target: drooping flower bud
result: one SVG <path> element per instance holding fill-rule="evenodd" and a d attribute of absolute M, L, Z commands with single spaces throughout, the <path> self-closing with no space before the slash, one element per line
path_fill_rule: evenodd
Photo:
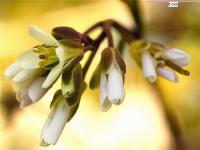
<path fill-rule="evenodd" d="M 109 110 L 112 104 L 121 104 L 124 98 L 124 94 L 125 94 L 123 86 L 123 77 L 126 71 L 126 67 L 124 62 L 118 50 L 117 50 L 113 48 L 109 47 L 105 49 L 104 49 L 101 56 L 101 60 L 99 65 L 98 65 L 91 78 L 90 83 L 90 88 L 96 88 L 99 84 L 100 86 L 100 105 L 102 110 L 105 111 Z"/>
<path fill-rule="evenodd" d="M 51 112 L 44 126 L 42 131 L 41 136 L 40 142 L 41 146 L 55 145 L 59 138 L 64 128 L 66 123 L 71 120 L 71 119 L 75 114 L 78 108 L 81 96 L 85 88 L 85 83 L 81 82 L 82 84 L 80 88 L 73 94 L 73 96 L 68 97 L 64 97 L 61 90 L 58 90 L 55 94 L 52 102 L 50 108 L 51 106 Z"/>

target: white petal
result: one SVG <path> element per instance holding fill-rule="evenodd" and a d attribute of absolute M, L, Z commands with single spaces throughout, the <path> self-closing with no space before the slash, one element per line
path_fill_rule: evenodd
<path fill-rule="evenodd" d="M 56 54 L 58 57 L 60 62 L 59 63 L 59 64 L 54 67 L 50 72 L 47 77 L 42 86 L 43 88 L 47 88 L 52 85 L 54 81 L 58 78 L 63 68 L 64 63 L 65 59 L 65 53 L 63 49 L 59 47 L 57 48 L 56 49 Z"/>
<path fill-rule="evenodd" d="M 25 82 L 23 81 L 31 80 L 37 76 L 40 72 L 40 70 L 33 69 L 31 70 L 23 70 L 16 75 L 12 80 L 16 83 Z"/>
<path fill-rule="evenodd" d="M 16 63 L 11 64 L 5 71 L 4 73 L 7 78 L 12 78 L 13 77 L 23 69 L 20 67 L 19 63 L 15 62 Z"/>
<path fill-rule="evenodd" d="M 164 58 L 169 60 L 178 65 L 179 66 L 184 66 L 188 64 L 191 58 L 190 57 L 187 53 L 181 50 L 174 48 L 172 49 L 170 49 L 164 52 L 163 55 Z"/>
<path fill-rule="evenodd" d="M 24 88 L 26 89 L 22 89 L 21 92 L 21 101 L 20 108 L 22 108 L 31 104 L 32 104 L 32 102 L 28 94 L 28 88 Z"/>
<path fill-rule="evenodd" d="M 150 82 L 155 82 L 157 78 L 157 77 L 154 64 L 152 59 L 153 59 L 149 53 L 149 52 L 146 51 L 142 53 L 141 62 L 142 60 L 142 66 L 143 74 L 146 79 L 147 77 Z"/>
<path fill-rule="evenodd" d="M 100 78 L 100 100 L 103 101 L 106 99 L 107 95 L 107 82 L 106 75 L 103 73 L 101 73 Z"/>
<path fill-rule="evenodd" d="M 42 146 L 46 146 L 50 144 L 55 145 L 62 132 L 69 117 L 70 111 L 70 110 L 67 106 L 64 99 L 60 101 L 57 107 L 54 108 L 51 112 L 48 118 L 42 131 L 41 138 L 41 140 L 40 141 Z"/>
<path fill-rule="evenodd" d="M 54 37 L 50 35 L 38 28 L 34 26 L 31 26 L 29 29 L 29 33 L 30 35 L 44 44 L 51 46 L 57 46 L 57 42 L 54 38 Z"/>
<path fill-rule="evenodd" d="M 168 80 L 174 82 L 178 82 L 178 78 L 176 74 L 170 70 L 166 69 L 167 68 L 158 67 L 156 70 L 158 74 L 159 75 Z"/>
<path fill-rule="evenodd" d="M 120 70 L 113 65 L 111 66 L 111 70 L 109 71 L 108 80 L 107 88 L 108 92 L 108 98 L 111 103 L 117 104 L 121 104 L 124 98 L 124 93 L 123 82 L 123 78 L 121 73 Z"/>
<path fill-rule="evenodd" d="M 29 49 L 31 50 L 28 50 L 23 53 L 18 57 L 17 61 L 21 66 L 22 68 L 27 69 L 35 69 L 40 67 L 39 64 L 41 61 L 39 58 L 39 54 L 35 52 L 33 52 L 33 49 Z"/>
<path fill-rule="evenodd" d="M 61 47 L 57 47 L 59 48 L 56 48 L 56 54 L 59 59 L 60 62 L 64 62 L 65 60 L 65 52 Z"/>
<path fill-rule="evenodd" d="M 50 87 L 59 76 L 62 70 L 64 64 L 60 62 L 60 63 L 53 68 L 50 72 L 45 80 L 42 85 L 42 88 L 46 88 Z"/>
<path fill-rule="evenodd" d="M 33 102 L 35 102 L 39 100 L 45 95 L 48 90 L 49 89 L 43 88 L 42 87 L 42 83 L 44 82 L 45 78 L 46 77 L 38 77 L 29 87 L 28 92 L 29 96 Z"/>
<path fill-rule="evenodd" d="M 107 98 L 107 82 L 106 75 L 103 73 L 101 73 L 100 80 L 100 96 L 99 100 L 100 98 L 100 102 L 101 110 L 104 111 L 108 111 L 111 107 L 112 104 L 111 103 Z"/>

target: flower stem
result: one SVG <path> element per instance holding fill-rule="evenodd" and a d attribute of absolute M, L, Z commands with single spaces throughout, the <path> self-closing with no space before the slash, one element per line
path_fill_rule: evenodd
<path fill-rule="evenodd" d="M 169 67 L 173 69 L 179 73 L 183 75 L 189 76 L 190 74 L 190 72 L 189 71 L 182 68 L 168 60 L 165 60 L 165 64 Z"/>
<path fill-rule="evenodd" d="M 85 79 L 87 72 L 91 63 L 94 58 L 95 55 L 97 51 L 99 46 L 105 37 L 105 32 L 104 31 L 96 38 L 97 39 L 93 41 L 92 44 L 92 49 L 91 50 L 92 52 L 88 59 L 83 68 L 83 79 Z"/>
<path fill-rule="evenodd" d="M 108 21 L 104 21 L 103 25 L 103 29 L 108 39 L 108 43 L 109 47 L 113 47 L 114 46 L 112 34 L 111 29 L 112 21 L 110 20 L 106 20 Z"/>
<path fill-rule="evenodd" d="M 172 135 L 175 142 L 174 149 L 177 150 L 186 150 L 188 149 L 183 137 L 181 128 L 180 124 L 178 120 L 178 118 L 173 108 L 168 104 L 164 98 L 164 97 L 160 88 L 159 87 L 158 83 L 151 85 L 153 90 L 154 90 L 158 97 L 159 103 L 163 109 L 164 114 L 171 132 L 171 136 Z"/>

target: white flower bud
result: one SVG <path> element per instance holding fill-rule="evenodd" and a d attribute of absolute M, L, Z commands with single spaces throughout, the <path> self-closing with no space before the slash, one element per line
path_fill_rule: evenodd
<path fill-rule="evenodd" d="M 100 80 L 100 102 L 101 110 L 104 111 L 108 111 L 111 107 L 112 104 L 111 103 L 108 99 L 107 96 L 107 82 L 106 75 L 103 73 L 101 73 Z"/>
<path fill-rule="evenodd" d="M 157 75 L 155 69 L 154 63 L 152 57 L 149 53 L 150 52 L 146 51 L 144 53 L 143 51 L 141 58 L 142 64 L 142 68 L 144 77 L 149 78 L 147 79 L 151 82 L 155 82 L 157 78 Z"/>
<path fill-rule="evenodd" d="M 29 96 L 33 103 L 37 102 L 39 100 L 45 95 L 48 90 L 48 88 L 42 88 L 42 83 L 44 82 L 45 78 L 46 77 L 38 77 L 37 79 L 33 81 L 33 83 L 29 86 L 28 91 Z"/>
<path fill-rule="evenodd" d="M 124 98 L 124 94 L 123 79 L 123 75 L 120 69 L 118 68 L 117 68 L 116 64 L 112 64 L 109 69 L 107 73 L 107 76 L 105 72 L 101 72 L 100 79 L 100 105 L 102 110 L 104 111 L 108 111 L 110 108 L 112 104 L 120 104 L 122 103 Z"/>
<path fill-rule="evenodd" d="M 123 83 L 123 79 L 121 71 L 113 64 L 110 68 L 109 71 L 107 86 L 108 94 L 108 99 L 109 99 L 111 103 L 117 104 L 121 104 L 124 98 L 124 92 Z"/>
<path fill-rule="evenodd" d="M 46 146 L 51 144 L 55 145 L 62 132 L 69 117 L 69 111 L 70 111 L 64 99 L 62 99 L 57 105 L 56 107 L 52 108 L 51 112 L 46 122 L 42 131 L 40 143 L 41 143 L 41 146 Z"/>
<path fill-rule="evenodd" d="M 189 63 L 190 59 L 190 56 L 185 52 L 179 49 L 173 48 L 174 49 L 170 49 L 166 51 L 162 54 L 162 56 L 164 59 L 168 59 L 169 60 L 177 65 L 183 67 L 181 66 L 185 66 Z"/>
<path fill-rule="evenodd" d="M 157 67 L 156 72 L 157 70 L 158 75 L 170 81 L 174 82 L 178 82 L 178 78 L 176 74 L 170 70 L 166 69 L 167 68 Z"/>
<path fill-rule="evenodd" d="M 35 26 L 31 26 L 29 29 L 29 34 L 36 39 L 47 45 L 54 46 L 58 45 L 57 44 L 57 42 L 54 38 L 54 37 L 48 34 Z"/>
<path fill-rule="evenodd" d="M 18 65 L 20 64 L 16 62 L 12 64 L 5 70 L 5 72 L 4 73 L 7 78 L 11 78 L 18 74 L 22 69 L 20 65 Z"/>
<path fill-rule="evenodd" d="M 16 83 L 25 82 L 23 81 L 31 80 L 31 79 L 36 77 L 40 72 L 40 71 L 36 69 L 28 70 L 25 69 L 23 70 L 16 75 L 12 80 Z"/>

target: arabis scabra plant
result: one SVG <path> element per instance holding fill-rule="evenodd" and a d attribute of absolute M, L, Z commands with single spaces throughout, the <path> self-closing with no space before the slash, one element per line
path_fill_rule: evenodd
<path fill-rule="evenodd" d="M 78 109 L 82 94 L 86 88 L 86 84 L 84 81 L 87 72 L 100 45 L 105 38 L 108 40 L 108 45 L 101 51 L 101 59 L 93 73 L 88 86 L 92 89 L 100 88 L 99 97 L 101 111 L 107 111 L 111 108 L 112 104 L 118 105 L 122 104 L 125 96 L 124 81 L 126 70 L 126 66 L 121 54 L 121 50 L 114 46 L 112 31 L 114 27 L 120 34 L 123 42 L 127 42 L 130 47 L 130 52 L 133 58 L 141 68 L 144 76 L 146 78 L 151 82 L 155 82 L 158 75 L 166 79 L 174 82 L 178 82 L 178 77 L 174 71 L 184 75 L 189 75 L 189 71 L 183 69 L 182 67 L 187 65 L 190 60 L 190 56 L 185 52 L 179 49 L 166 49 L 162 44 L 141 39 L 136 35 L 125 27 L 113 20 L 107 20 L 96 23 L 83 33 L 80 33 L 73 29 L 68 27 L 59 27 L 53 28 L 51 34 L 45 32 L 38 28 L 33 26 L 29 28 L 29 34 L 34 38 L 40 42 L 35 46 L 29 49 L 20 55 L 15 62 L 8 67 L 5 71 L 5 76 L 13 80 L 13 88 L 16 93 L 16 98 L 20 103 L 21 108 L 39 101 L 53 85 L 60 76 L 61 78 L 61 83 L 60 88 L 56 91 L 50 106 L 51 111 L 42 131 L 40 142 L 42 146 L 54 145 L 58 140 L 66 124 L 74 115 Z M 95 39 L 90 38 L 90 32 L 91 32 L 100 27 L 102 31 Z M 87 51 L 91 51 L 91 54 L 85 64 L 81 61 Z"/>

